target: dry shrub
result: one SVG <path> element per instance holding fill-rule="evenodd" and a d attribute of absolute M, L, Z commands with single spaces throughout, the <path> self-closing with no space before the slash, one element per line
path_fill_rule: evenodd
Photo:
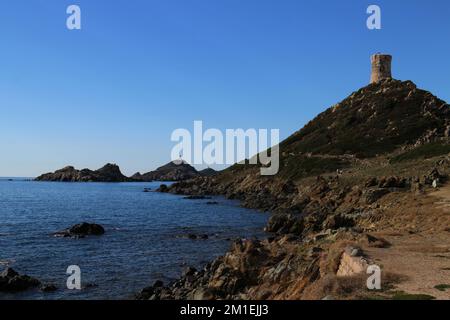
<path fill-rule="evenodd" d="M 392 244 L 383 238 L 373 236 L 369 234 L 367 234 L 366 237 L 366 241 L 368 246 L 374 248 L 389 248 L 391 245 Z"/>
<path fill-rule="evenodd" d="M 330 296 L 337 300 L 352 299 L 357 299 L 363 295 L 367 291 L 366 286 L 366 277 L 362 274 L 349 277 L 338 277 L 333 274 L 328 274 L 328 275 L 311 284 L 304 292 L 303 299 L 312 300 L 320 300 L 327 296 Z"/>
<path fill-rule="evenodd" d="M 304 291 L 302 295 L 302 299 L 309 300 L 320 300 L 327 296 L 330 296 L 337 300 L 354 300 L 367 299 L 376 296 L 384 298 L 383 297 L 384 292 L 395 288 L 395 285 L 407 279 L 405 276 L 389 272 L 382 272 L 381 283 L 381 290 L 374 291 L 368 290 L 366 282 L 369 275 L 362 273 L 357 275 L 346 277 L 339 277 L 332 273 L 329 273 L 308 286 Z"/>
<path fill-rule="evenodd" d="M 406 281 L 409 278 L 406 276 L 391 272 L 382 272 L 381 282 L 383 291 L 388 290 L 394 288 L 396 284 Z"/>

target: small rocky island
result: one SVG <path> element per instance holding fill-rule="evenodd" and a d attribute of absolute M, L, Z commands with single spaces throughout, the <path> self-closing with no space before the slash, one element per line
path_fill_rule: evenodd
<path fill-rule="evenodd" d="M 62 169 L 56 171 L 52 173 L 47 173 L 40 176 L 35 179 L 37 181 L 49 181 L 72 182 L 129 182 L 134 180 L 127 177 L 121 173 L 119 166 L 112 164 L 106 164 L 105 166 L 99 169 L 94 171 L 87 169 L 77 170 L 72 166 L 68 166 Z"/>
<path fill-rule="evenodd" d="M 107 164 L 103 167 L 97 170 L 84 169 L 80 170 L 76 169 L 72 166 L 68 166 L 51 173 L 44 174 L 36 178 L 35 181 L 77 182 L 140 182 L 163 181 L 179 181 L 188 180 L 196 177 L 209 176 L 213 176 L 218 172 L 213 169 L 209 168 L 198 172 L 194 167 L 185 162 L 180 160 L 171 162 L 145 174 L 137 173 L 130 177 L 123 175 L 119 167 L 115 164 Z"/>

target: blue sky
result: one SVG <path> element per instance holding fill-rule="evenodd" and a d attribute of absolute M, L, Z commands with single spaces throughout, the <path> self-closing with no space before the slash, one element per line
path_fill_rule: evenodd
<path fill-rule="evenodd" d="M 381 51 L 394 54 L 393 72 L 396 79 L 410 79 L 445 100 L 450 101 L 449 75 L 450 71 L 450 4 L 449 0 L 345 1 L 254 0 L 10 0 L 3 1 L 0 13 L 0 176 L 35 176 L 70 164 L 80 168 L 98 168 L 109 161 L 119 164 L 124 173 L 145 172 L 169 161 L 171 147 L 170 135 L 175 128 L 192 128 L 194 120 L 203 120 L 205 128 L 279 128 L 282 139 L 287 137 L 319 113 L 369 82 L 370 54 Z M 66 7 L 71 4 L 80 5 L 82 12 L 82 31 L 69 31 L 66 27 Z M 378 4 L 382 10 L 382 30 L 371 31 L 366 28 L 366 9 L 371 4 Z"/>

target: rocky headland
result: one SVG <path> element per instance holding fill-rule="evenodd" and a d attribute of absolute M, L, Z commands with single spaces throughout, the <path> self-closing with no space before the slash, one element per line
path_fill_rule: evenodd
<path fill-rule="evenodd" d="M 273 212 L 266 229 L 270 237 L 264 240 L 239 239 L 225 255 L 210 263 L 200 270 L 188 269 L 179 280 L 165 286 L 160 284 L 146 288 L 138 295 L 137 299 L 367 299 L 450 298 L 450 292 L 439 290 L 450 277 L 447 263 L 450 256 L 450 187 L 447 183 L 450 172 L 450 106 L 427 91 L 419 89 L 410 81 L 384 79 L 354 92 L 340 103 L 328 109 L 280 144 L 280 172 L 273 177 L 261 176 L 257 165 L 235 165 L 211 177 L 199 177 L 159 188 L 160 192 L 196 196 L 222 195 L 230 199 L 239 199 L 243 206 Z M 382 290 L 370 292 L 366 287 L 365 267 L 374 263 L 383 267 Z"/>

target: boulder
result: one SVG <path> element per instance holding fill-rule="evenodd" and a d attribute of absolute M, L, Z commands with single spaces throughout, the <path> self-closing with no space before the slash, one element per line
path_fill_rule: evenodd
<path fill-rule="evenodd" d="M 157 192 L 165 193 L 168 192 L 169 189 L 167 185 L 165 184 L 161 184 L 159 188 L 158 187 Z"/>
<path fill-rule="evenodd" d="M 103 235 L 105 232 L 104 228 L 100 225 L 99 224 L 89 223 L 84 222 L 73 226 L 69 228 L 55 233 L 54 235 L 60 237 L 73 237 L 77 238 L 89 236 L 93 236 L 91 235 L 98 236 Z"/>
<path fill-rule="evenodd" d="M 358 274 L 365 273 L 369 264 L 362 251 L 360 248 L 351 247 L 347 247 L 342 254 L 339 267 L 337 273 L 337 277 L 346 277 L 353 276 Z"/>

